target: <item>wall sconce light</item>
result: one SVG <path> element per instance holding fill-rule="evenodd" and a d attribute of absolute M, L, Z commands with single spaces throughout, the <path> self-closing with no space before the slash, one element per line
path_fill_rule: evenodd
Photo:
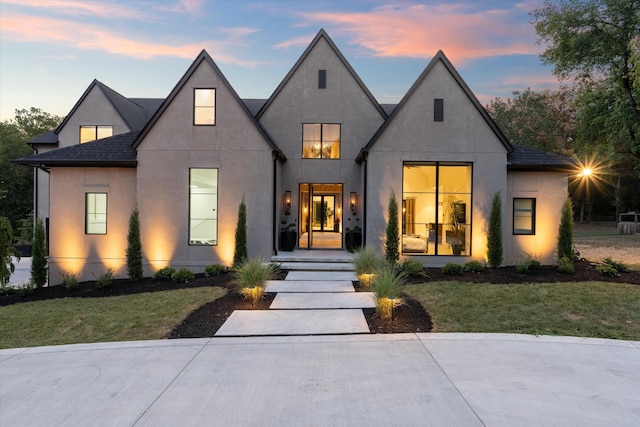
<path fill-rule="evenodd" d="M 356 192 L 351 192 L 350 195 L 350 207 L 353 215 L 356 215 L 357 213 L 357 197 Z"/>
<path fill-rule="evenodd" d="M 291 191 L 285 191 L 284 205 L 285 211 L 285 215 L 290 215 L 291 207 Z"/>

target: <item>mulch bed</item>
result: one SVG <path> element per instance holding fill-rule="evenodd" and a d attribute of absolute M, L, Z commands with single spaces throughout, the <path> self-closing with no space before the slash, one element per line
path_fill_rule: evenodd
<path fill-rule="evenodd" d="M 48 287 L 36 290 L 30 295 L 25 296 L 14 294 L 0 296 L 0 306 L 25 302 L 61 298 L 92 298 L 210 286 L 219 286 L 229 290 L 226 295 L 195 310 L 170 334 L 168 338 L 203 337 L 212 337 L 234 310 L 267 310 L 275 295 L 266 294 L 265 299 L 252 304 L 248 301 L 243 300 L 231 284 L 232 278 L 230 274 L 226 273 L 218 276 L 207 277 L 197 275 L 195 280 L 189 284 L 166 281 L 155 281 L 149 278 L 133 283 L 126 280 L 115 280 L 109 288 L 97 288 L 95 282 L 81 283 L 76 290 L 68 290 L 61 286 Z M 518 274 L 514 267 L 489 268 L 480 273 L 464 273 L 458 276 L 446 275 L 438 268 L 425 268 L 426 279 L 415 279 L 414 283 L 455 280 L 464 282 L 505 284 L 559 282 L 605 281 L 640 285 L 640 271 L 624 273 L 618 279 L 604 276 L 596 270 L 596 266 L 586 262 L 577 262 L 575 274 L 562 274 L 553 267 L 547 266 L 531 271 L 526 274 Z M 433 328 L 430 316 L 419 303 L 410 298 L 405 298 L 405 303 L 394 310 L 392 321 L 382 321 L 372 308 L 363 310 L 371 332 L 378 333 L 428 332 Z M 356 290 L 361 291 L 367 290 L 356 286 Z M 287 272 L 283 272 L 279 278 L 284 278 Z"/>

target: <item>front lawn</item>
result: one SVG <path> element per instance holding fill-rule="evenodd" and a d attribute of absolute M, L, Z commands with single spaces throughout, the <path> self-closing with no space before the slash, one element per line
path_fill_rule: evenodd
<path fill-rule="evenodd" d="M 0 348 L 26 347 L 78 343 L 137 340 L 164 339 L 191 312 L 202 305 L 224 295 L 227 291 L 220 287 L 200 287 L 148 293 L 98 298 L 67 298 L 27 302 L 0 307 Z"/>
<path fill-rule="evenodd" d="M 482 283 L 478 284 L 451 281 L 416 284 L 407 287 L 407 294 L 419 301 L 431 315 L 434 327 L 433 332 L 462 332 L 515 333 L 545 335 L 559 335 L 610 338 L 640 341 L 640 286 L 606 282 L 580 282 L 520 284 L 507 285 Z"/>

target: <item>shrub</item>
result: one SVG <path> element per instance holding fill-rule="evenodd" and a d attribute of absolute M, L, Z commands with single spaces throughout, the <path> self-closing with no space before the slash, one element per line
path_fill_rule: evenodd
<path fill-rule="evenodd" d="M 560 258 L 558 264 L 557 268 L 559 272 L 567 274 L 572 274 L 575 272 L 575 268 L 574 263 L 572 258 L 562 257 L 564 258 Z"/>
<path fill-rule="evenodd" d="M 107 268 L 106 272 L 97 277 L 96 278 L 96 287 L 99 288 L 106 288 L 111 286 L 113 279 L 113 278 L 115 271 L 113 267 L 107 267 Z"/>
<path fill-rule="evenodd" d="M 14 287 L 7 284 L 4 284 L 0 283 L 0 296 L 8 296 L 13 294 L 16 293 L 16 289 Z"/>
<path fill-rule="evenodd" d="M 277 266 L 274 264 L 264 264 L 260 259 L 250 259 L 241 264 L 234 272 L 235 283 L 239 287 L 239 291 L 243 298 L 251 300 L 252 305 L 256 300 L 263 298 L 265 286 L 268 280 L 272 280 L 277 275 Z"/>
<path fill-rule="evenodd" d="M 76 274 L 68 271 L 62 270 L 60 273 L 63 279 L 62 284 L 67 290 L 71 290 L 79 288 L 78 287 L 78 279 Z"/>
<path fill-rule="evenodd" d="M 612 266 L 608 264 L 604 264 L 599 266 L 598 265 L 597 270 L 603 275 L 608 276 L 613 278 L 621 276 L 618 270 Z"/>
<path fill-rule="evenodd" d="M 540 262 L 532 256 L 528 255 L 527 257 L 515 265 L 516 272 L 520 274 L 526 274 L 530 270 L 535 270 L 540 268 Z"/>
<path fill-rule="evenodd" d="M 407 259 L 402 263 L 401 270 L 408 278 L 423 278 L 426 276 L 424 272 L 422 263 L 414 259 Z"/>
<path fill-rule="evenodd" d="M 603 263 L 613 268 L 618 272 L 620 273 L 627 272 L 629 271 L 627 265 L 623 264 L 625 263 L 619 262 L 614 260 L 609 257 L 606 257 L 602 259 Z"/>
<path fill-rule="evenodd" d="M 30 280 L 26 282 L 19 285 L 17 291 L 18 294 L 23 297 L 31 295 L 35 292 L 36 286 L 36 284 L 32 281 Z"/>
<path fill-rule="evenodd" d="M 384 261 L 371 247 L 362 247 L 355 250 L 352 262 L 358 279 L 363 286 L 369 287 L 373 279 L 384 263 Z"/>
<path fill-rule="evenodd" d="M 530 270 L 537 270 L 541 268 L 541 264 L 538 259 L 530 255 L 529 255 L 526 260 Z"/>
<path fill-rule="evenodd" d="M 398 262 L 399 258 L 399 244 L 400 238 L 399 234 L 398 213 L 398 203 L 397 203 L 394 191 L 392 190 L 389 200 L 388 209 L 388 221 L 386 230 L 386 234 L 385 257 L 389 265 L 395 266 Z"/>
<path fill-rule="evenodd" d="M 529 264 L 525 261 L 527 260 L 522 260 L 524 261 L 521 261 L 515 265 L 515 269 L 518 274 L 525 274 L 527 273 L 529 269 Z"/>
<path fill-rule="evenodd" d="M 47 281 L 47 269 L 46 246 L 44 223 L 39 216 L 35 225 L 33 236 L 32 254 L 31 275 L 31 280 L 37 288 L 43 287 Z"/>
<path fill-rule="evenodd" d="M 222 265 L 218 264 L 213 264 L 205 267 L 205 272 L 204 270 L 205 277 L 216 276 L 226 272 L 226 267 Z"/>
<path fill-rule="evenodd" d="M 483 271 L 484 269 L 484 265 L 478 261 L 469 261 L 463 265 L 462 270 L 465 272 L 474 273 L 478 273 Z"/>
<path fill-rule="evenodd" d="M 499 266 L 502 262 L 503 258 L 502 233 L 501 210 L 502 204 L 499 191 L 497 192 L 493 198 L 489 221 L 489 225 L 487 237 L 487 260 L 490 265 L 495 268 Z"/>
<path fill-rule="evenodd" d="M 559 260 L 565 257 L 569 259 L 574 259 L 573 240 L 573 230 L 574 226 L 573 213 L 573 206 L 570 198 L 568 196 L 564 203 L 561 212 L 561 219 L 559 227 L 558 246 L 557 256 Z"/>
<path fill-rule="evenodd" d="M 463 269 L 462 265 L 455 263 L 451 263 L 452 262 L 445 264 L 445 265 L 442 270 L 443 274 L 454 275 L 461 275 L 463 270 Z"/>
<path fill-rule="evenodd" d="M 11 276 L 15 270 L 15 267 L 13 263 L 12 256 L 20 260 L 20 253 L 14 248 L 12 243 L 13 237 L 13 233 L 10 221 L 6 218 L 0 216 L 0 285 L 8 284 Z"/>
<path fill-rule="evenodd" d="M 126 257 L 127 263 L 127 273 L 130 280 L 137 281 L 141 279 L 143 275 L 143 266 L 142 247 L 140 235 L 140 231 L 139 214 L 137 209 L 132 211 L 129 220 L 129 225 L 127 239 Z"/>
<path fill-rule="evenodd" d="M 173 272 L 174 274 L 176 270 L 172 267 L 168 266 L 156 271 L 153 275 L 153 279 L 156 280 L 171 280 L 172 278 Z"/>
<path fill-rule="evenodd" d="M 171 280 L 175 282 L 182 283 L 189 283 L 193 281 L 195 277 L 195 274 L 190 270 L 186 268 L 180 268 L 172 273 L 171 276 Z"/>
<path fill-rule="evenodd" d="M 404 302 L 401 297 L 403 295 L 406 282 L 406 275 L 405 273 L 387 265 L 380 270 L 373 281 L 372 291 L 375 299 L 376 311 L 382 320 L 387 320 L 392 319 L 393 309 Z"/>
<path fill-rule="evenodd" d="M 236 269 L 248 259 L 247 236 L 247 217 L 245 199 L 244 201 L 244 195 L 239 206 L 238 213 L 238 219 L 235 234 L 235 245 L 233 261 L 233 268 Z"/>

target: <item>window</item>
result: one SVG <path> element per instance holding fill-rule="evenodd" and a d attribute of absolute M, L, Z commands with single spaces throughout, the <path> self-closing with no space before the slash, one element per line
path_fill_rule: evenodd
<path fill-rule="evenodd" d="M 217 218 L 218 184 L 218 169 L 190 168 L 189 195 L 189 245 L 217 245 Z"/>
<path fill-rule="evenodd" d="M 107 193 L 86 193 L 85 198 L 85 234 L 107 234 Z"/>
<path fill-rule="evenodd" d="M 303 124 L 303 144 L 302 157 L 310 159 L 318 159 L 322 158 L 331 159 L 340 159 L 340 140 L 341 124 Z"/>
<path fill-rule="evenodd" d="M 80 142 L 81 144 L 103 138 L 111 137 L 113 133 L 112 126 L 107 126 L 99 125 L 101 126 L 89 125 L 80 126 Z"/>
<path fill-rule="evenodd" d="M 536 198 L 513 198 L 513 235 L 535 235 L 535 206 Z"/>
<path fill-rule="evenodd" d="M 444 112 L 443 109 L 443 99 L 434 99 L 434 121 L 443 121 Z"/>
<path fill-rule="evenodd" d="M 194 89 L 194 125 L 215 125 L 215 89 L 211 88 L 212 89 Z"/>
<path fill-rule="evenodd" d="M 403 172 L 402 230 L 402 252 L 406 254 L 443 255 L 470 255 L 471 240 L 472 165 L 467 163 L 423 162 L 404 163 Z"/>
<path fill-rule="evenodd" d="M 325 89 L 326 87 L 326 70 L 319 70 L 318 73 L 318 88 L 321 89 Z"/>

